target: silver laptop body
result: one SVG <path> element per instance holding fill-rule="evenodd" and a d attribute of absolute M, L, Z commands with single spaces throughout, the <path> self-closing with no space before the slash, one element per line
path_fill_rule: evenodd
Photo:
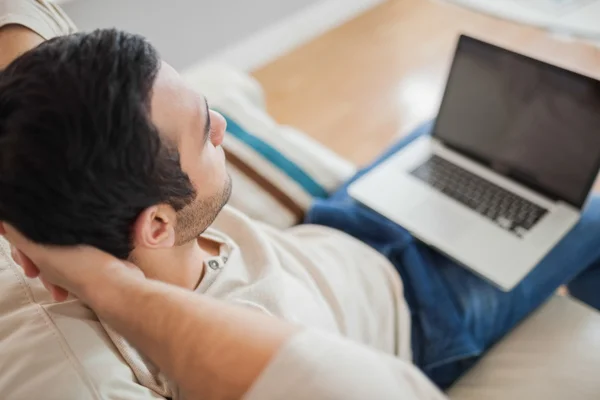
<path fill-rule="evenodd" d="M 462 35 L 459 40 L 440 110 L 431 136 L 420 137 L 349 187 L 349 194 L 360 202 L 404 227 L 416 237 L 505 290 L 511 290 L 533 269 L 577 222 L 600 167 L 600 82 Z"/>

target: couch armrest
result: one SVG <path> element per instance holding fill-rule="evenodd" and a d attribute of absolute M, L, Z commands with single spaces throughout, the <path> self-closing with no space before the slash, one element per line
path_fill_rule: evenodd
<path fill-rule="evenodd" d="M 537 399 L 551 400 L 566 399 L 588 400 L 600 398 L 600 314 L 595 310 L 567 297 L 555 296 L 486 354 L 481 361 L 449 391 L 449 396 L 454 400 Z"/>
<path fill-rule="evenodd" d="M 189 68 L 181 72 L 182 77 L 193 87 L 197 90 L 201 91 L 210 101 L 219 101 L 222 96 L 235 92 L 245 97 L 256 107 L 264 111 L 266 107 L 264 92 L 260 84 L 251 76 L 243 72 L 224 64 L 200 64 Z"/>

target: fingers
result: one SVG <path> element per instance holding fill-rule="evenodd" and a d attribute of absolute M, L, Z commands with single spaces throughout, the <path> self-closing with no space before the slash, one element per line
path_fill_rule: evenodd
<path fill-rule="evenodd" d="M 7 223 L 3 222 L 2 224 L 3 226 L 0 230 L 2 233 L 11 244 L 21 252 L 21 256 L 24 253 L 30 256 L 34 255 L 36 250 L 36 246 L 16 229 Z"/>
<path fill-rule="evenodd" d="M 87 246 L 80 246 L 66 247 L 36 244 L 25 237 L 15 228 L 4 221 L 0 226 L 0 231 L 14 247 L 13 256 L 16 261 L 23 269 L 26 275 L 31 278 L 40 277 L 46 288 L 58 302 L 67 299 L 69 292 L 78 298 L 83 299 L 90 294 L 92 289 L 98 281 L 108 276 L 113 276 L 117 273 L 125 273 L 130 276 L 143 279 L 144 275 L 136 266 L 124 262 L 107 253 L 95 248 Z"/>
<path fill-rule="evenodd" d="M 12 246 L 11 247 L 12 256 L 16 263 L 20 265 L 24 271 L 25 275 L 29 278 L 35 278 L 40 276 L 40 271 L 27 256 L 23 254 L 17 249 Z M 57 286 L 50 283 L 42 277 L 39 277 L 43 285 L 51 294 L 55 301 L 61 302 L 68 298 L 68 292 L 61 288 Z"/>
<path fill-rule="evenodd" d="M 30 259 L 13 246 L 11 244 L 11 255 L 16 264 L 22 267 L 26 276 L 30 278 L 34 278 L 38 276 L 40 271 Z"/>
<path fill-rule="evenodd" d="M 21 264 L 18 251 L 12 244 L 10 245 L 11 255 L 12 259 L 14 260 L 16 264 L 20 265 Z"/>
<path fill-rule="evenodd" d="M 32 278 L 36 278 L 40 273 L 40 272 L 36 265 L 24 254 L 19 250 L 12 246 L 12 255 L 15 262 L 20 265 L 24 272 L 27 277 Z"/>
<path fill-rule="evenodd" d="M 55 301 L 60 302 L 67 300 L 69 293 L 65 290 L 62 288 L 52 285 L 52 289 L 50 292 Z"/>
<path fill-rule="evenodd" d="M 13 259 L 23 270 L 25 275 L 29 278 L 35 278 L 40 276 L 40 271 L 30 258 L 27 256 L 15 246 L 15 242 L 23 244 L 25 241 L 30 242 L 21 235 L 21 234 L 9 225 L 9 229 L 7 230 L 4 224 L 0 222 L 0 235 L 4 235 L 11 243 L 11 255 Z M 66 290 L 50 283 L 42 277 L 39 277 L 43 285 L 51 294 L 55 301 L 61 302 L 67 299 L 69 294 Z"/>
<path fill-rule="evenodd" d="M 118 259 L 98 249 L 87 246 L 62 247 L 56 246 L 38 244 L 31 241 L 10 224 L 3 222 L 4 235 L 9 242 L 18 249 L 22 262 L 26 254 L 30 265 L 35 266 L 36 264 L 42 267 L 42 269 L 47 268 L 51 265 L 55 267 L 62 264 L 75 265 L 79 264 L 84 265 L 101 265 L 110 264 Z"/>
<path fill-rule="evenodd" d="M 16 263 L 22 267 L 26 276 L 33 279 L 39 275 L 39 270 L 32 260 L 21 251 L 23 248 L 19 246 L 19 243 L 30 242 L 17 231 L 8 224 L 0 222 L 0 233 L 11 243 L 11 256 Z"/>
<path fill-rule="evenodd" d="M 41 276 L 40 280 L 45 288 L 48 290 L 55 301 L 60 302 L 66 300 L 68 297 L 68 292 L 62 288 L 59 287 L 50 283 L 42 277 Z"/>
<path fill-rule="evenodd" d="M 43 285 L 47 291 L 52 292 L 52 289 L 53 285 L 51 284 L 46 280 L 42 278 L 40 278 L 40 280 Z"/>
<path fill-rule="evenodd" d="M 68 298 L 68 292 L 65 290 L 57 286 L 50 283 L 42 277 L 40 277 L 40 280 L 45 288 L 51 295 L 54 300 L 58 302 L 62 302 Z"/>

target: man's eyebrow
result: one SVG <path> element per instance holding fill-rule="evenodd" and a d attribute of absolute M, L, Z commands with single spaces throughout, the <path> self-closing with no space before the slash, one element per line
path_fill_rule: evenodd
<path fill-rule="evenodd" d="M 204 97 L 206 109 L 205 117 L 206 119 L 204 131 L 204 139 L 205 143 L 208 140 L 211 128 L 211 124 L 210 113 L 208 103 L 206 97 Z"/>

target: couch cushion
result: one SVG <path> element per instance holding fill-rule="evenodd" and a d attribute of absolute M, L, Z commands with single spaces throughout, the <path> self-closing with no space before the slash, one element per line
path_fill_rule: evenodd
<path fill-rule="evenodd" d="M 230 204 L 252 217 L 280 228 L 289 227 L 301 221 L 305 212 L 315 197 L 326 197 L 355 172 L 353 165 L 302 133 L 290 127 L 279 125 L 265 111 L 262 90 L 251 77 L 224 67 L 207 66 L 203 69 L 196 69 L 184 77 L 199 91 L 206 95 L 212 108 L 222 113 L 229 124 L 223 146 L 227 156 L 228 168 L 233 180 L 233 191 Z"/>
<path fill-rule="evenodd" d="M 499 343 L 470 371 L 449 392 L 451 399 L 460 400 L 500 399 L 523 400 L 539 399 L 550 400 L 568 399 L 587 400 L 600 398 L 600 313 L 568 297 L 555 296 Z"/>

